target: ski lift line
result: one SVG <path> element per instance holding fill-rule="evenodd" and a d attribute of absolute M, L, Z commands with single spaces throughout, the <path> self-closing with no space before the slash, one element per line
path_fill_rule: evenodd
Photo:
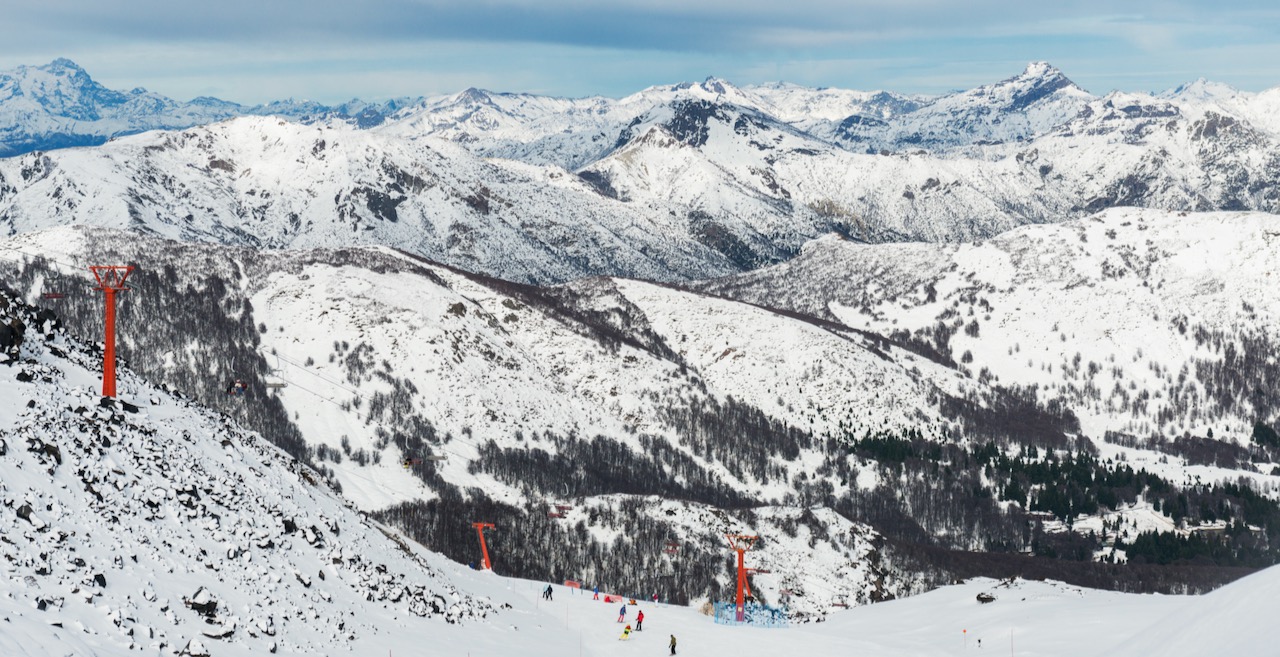
<path fill-rule="evenodd" d="M 354 395 L 358 401 L 363 397 L 358 391 L 348 387 L 342 383 L 329 378 L 289 357 L 283 355 L 276 350 L 266 351 L 266 345 L 261 345 L 256 349 L 265 355 L 273 356 L 295 367 L 312 376 L 327 382 Z M 340 406 L 340 403 L 335 400 L 298 385 L 293 381 L 277 373 L 276 378 L 330 403 Z M 477 458 L 463 456 L 455 451 L 441 447 L 439 448 L 465 461 L 472 462 L 476 461 L 481 450 L 470 441 L 459 438 L 460 442 L 466 444 L 477 453 Z M 356 417 L 367 424 L 371 421 L 368 418 L 357 412 Z M 386 427 L 379 422 L 374 422 L 377 426 L 385 431 Z"/>
<path fill-rule="evenodd" d="M 318 393 L 300 385 L 283 377 L 278 377 L 283 381 L 287 382 L 290 386 L 308 393 L 323 401 L 327 402 L 341 408 L 341 402 Z M 467 462 L 473 462 L 477 459 L 464 456 L 453 450 L 441 447 L 437 448 Z M 357 419 L 366 424 L 370 424 L 370 420 L 367 416 L 358 412 L 354 414 Z M 380 422 L 374 422 L 377 427 L 387 431 L 386 427 Z"/>
<path fill-rule="evenodd" d="M 319 393 L 297 384 L 290 380 L 280 376 L 279 379 L 289 384 L 289 386 L 308 393 L 320 399 L 341 407 L 341 403 L 334 399 L 323 395 Z"/>
<path fill-rule="evenodd" d="M 4 249 L 49 262 L 66 269 L 77 274 L 87 271 L 87 267 L 83 267 L 71 265 L 65 263 L 41 253 L 32 253 L 16 247 L 0 245 L 0 249 Z"/>
<path fill-rule="evenodd" d="M 304 372 L 353 394 L 360 398 L 360 394 L 358 391 L 348 387 L 342 383 L 334 380 L 323 375 L 296 361 L 284 356 L 277 352 L 266 352 L 264 344 L 257 349 L 267 355 L 274 356 L 285 362 L 290 364 Z"/>
<path fill-rule="evenodd" d="M 342 383 L 329 378 L 292 359 L 282 355 L 277 351 L 265 352 L 265 344 L 257 348 L 266 355 L 273 356 L 280 360 L 290 364 L 308 374 L 327 382 L 344 390 L 359 396 L 358 391 L 348 387 Z"/>

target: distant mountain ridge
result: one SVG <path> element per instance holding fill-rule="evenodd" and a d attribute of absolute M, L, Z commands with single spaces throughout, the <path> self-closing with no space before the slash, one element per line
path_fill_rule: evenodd
<path fill-rule="evenodd" d="M 32 151 L 101 144 L 112 138 L 157 129 L 180 129 L 247 115 L 277 115 L 303 122 L 336 120 L 368 128 L 382 123 L 390 114 L 414 101 L 407 98 L 372 104 L 357 100 L 332 107 L 308 101 L 282 100 L 253 106 L 202 96 L 183 103 L 139 87 L 125 92 L 108 89 L 92 79 L 84 69 L 69 59 L 60 58 L 41 66 L 20 66 L 13 70 L 0 73 L 0 157 L 9 157 Z"/>

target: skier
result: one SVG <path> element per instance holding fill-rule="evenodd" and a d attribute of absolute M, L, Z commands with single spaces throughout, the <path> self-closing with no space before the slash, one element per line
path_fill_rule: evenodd
<path fill-rule="evenodd" d="M 594 591 L 593 600 L 599 600 L 599 587 L 597 584 L 594 588 Z"/>
<path fill-rule="evenodd" d="M 627 609 L 625 604 L 623 604 L 620 609 L 619 615 L 617 621 L 617 622 L 622 623 L 625 619 Z"/>
<path fill-rule="evenodd" d="M 670 637 L 670 641 L 669 645 L 670 649 L 670 655 L 676 655 L 676 648 L 677 642 L 676 638 L 673 633 Z"/>
<path fill-rule="evenodd" d="M 3 353 L 7 358 L 7 363 L 11 366 L 17 358 L 18 348 L 12 328 L 5 324 L 0 323 L 0 353 Z"/>
<path fill-rule="evenodd" d="M 652 600 L 655 605 L 658 604 L 659 599 L 659 595 L 655 592 L 652 597 Z"/>
<path fill-rule="evenodd" d="M 642 610 L 639 610 L 637 615 L 636 624 L 635 628 L 637 632 L 642 630 L 642 625 L 644 617 L 644 614 Z"/>
<path fill-rule="evenodd" d="M 7 328 L 10 336 L 6 346 L 9 352 L 10 358 L 10 365 L 19 358 L 20 350 L 23 343 L 26 327 L 25 323 L 18 317 L 14 317 L 9 323 Z"/>
<path fill-rule="evenodd" d="M 544 592 L 544 598 L 551 602 L 553 593 L 552 585 L 548 584 Z"/>
<path fill-rule="evenodd" d="M 630 625 L 626 625 L 623 632 L 619 639 L 622 640 L 630 640 L 631 636 L 632 629 Z"/>

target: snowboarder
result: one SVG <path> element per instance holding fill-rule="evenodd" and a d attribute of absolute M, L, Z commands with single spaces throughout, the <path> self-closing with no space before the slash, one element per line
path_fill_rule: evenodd
<path fill-rule="evenodd" d="M 594 591 L 593 600 L 599 600 L 599 589 L 598 585 L 594 587 Z"/>
<path fill-rule="evenodd" d="M 670 637 L 669 648 L 670 646 L 670 655 L 676 655 L 676 648 L 677 642 L 676 638 L 673 633 Z"/>
<path fill-rule="evenodd" d="M 644 617 L 643 611 L 639 610 L 637 615 L 635 631 L 642 631 L 642 625 Z"/>
<path fill-rule="evenodd" d="M 619 640 L 627 640 L 631 638 L 632 629 L 630 625 L 626 625 L 623 632 Z"/>
<path fill-rule="evenodd" d="M 627 609 L 624 603 L 620 608 L 619 616 L 618 617 L 617 622 L 622 623 L 625 619 Z"/>

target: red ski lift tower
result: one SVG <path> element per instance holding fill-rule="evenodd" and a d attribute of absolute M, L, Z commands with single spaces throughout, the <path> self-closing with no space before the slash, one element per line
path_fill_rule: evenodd
<path fill-rule="evenodd" d="M 726 534 L 730 547 L 737 552 L 737 567 L 736 622 L 745 622 L 745 608 L 744 591 L 748 589 L 747 576 L 748 572 L 744 565 L 744 553 L 752 549 L 760 537 L 753 535 Z"/>
<path fill-rule="evenodd" d="M 123 286 L 125 281 L 134 269 L 134 266 L 91 266 L 90 268 L 99 283 L 98 289 L 105 293 L 105 322 L 103 385 L 103 397 L 116 397 L 115 354 L 115 293 L 130 289 Z"/>
<path fill-rule="evenodd" d="M 476 529 L 478 534 L 483 560 L 482 564 L 484 570 L 491 570 L 491 564 L 487 550 L 484 534 L 484 528 L 492 529 L 496 526 L 491 523 L 479 522 L 471 523 Z"/>

